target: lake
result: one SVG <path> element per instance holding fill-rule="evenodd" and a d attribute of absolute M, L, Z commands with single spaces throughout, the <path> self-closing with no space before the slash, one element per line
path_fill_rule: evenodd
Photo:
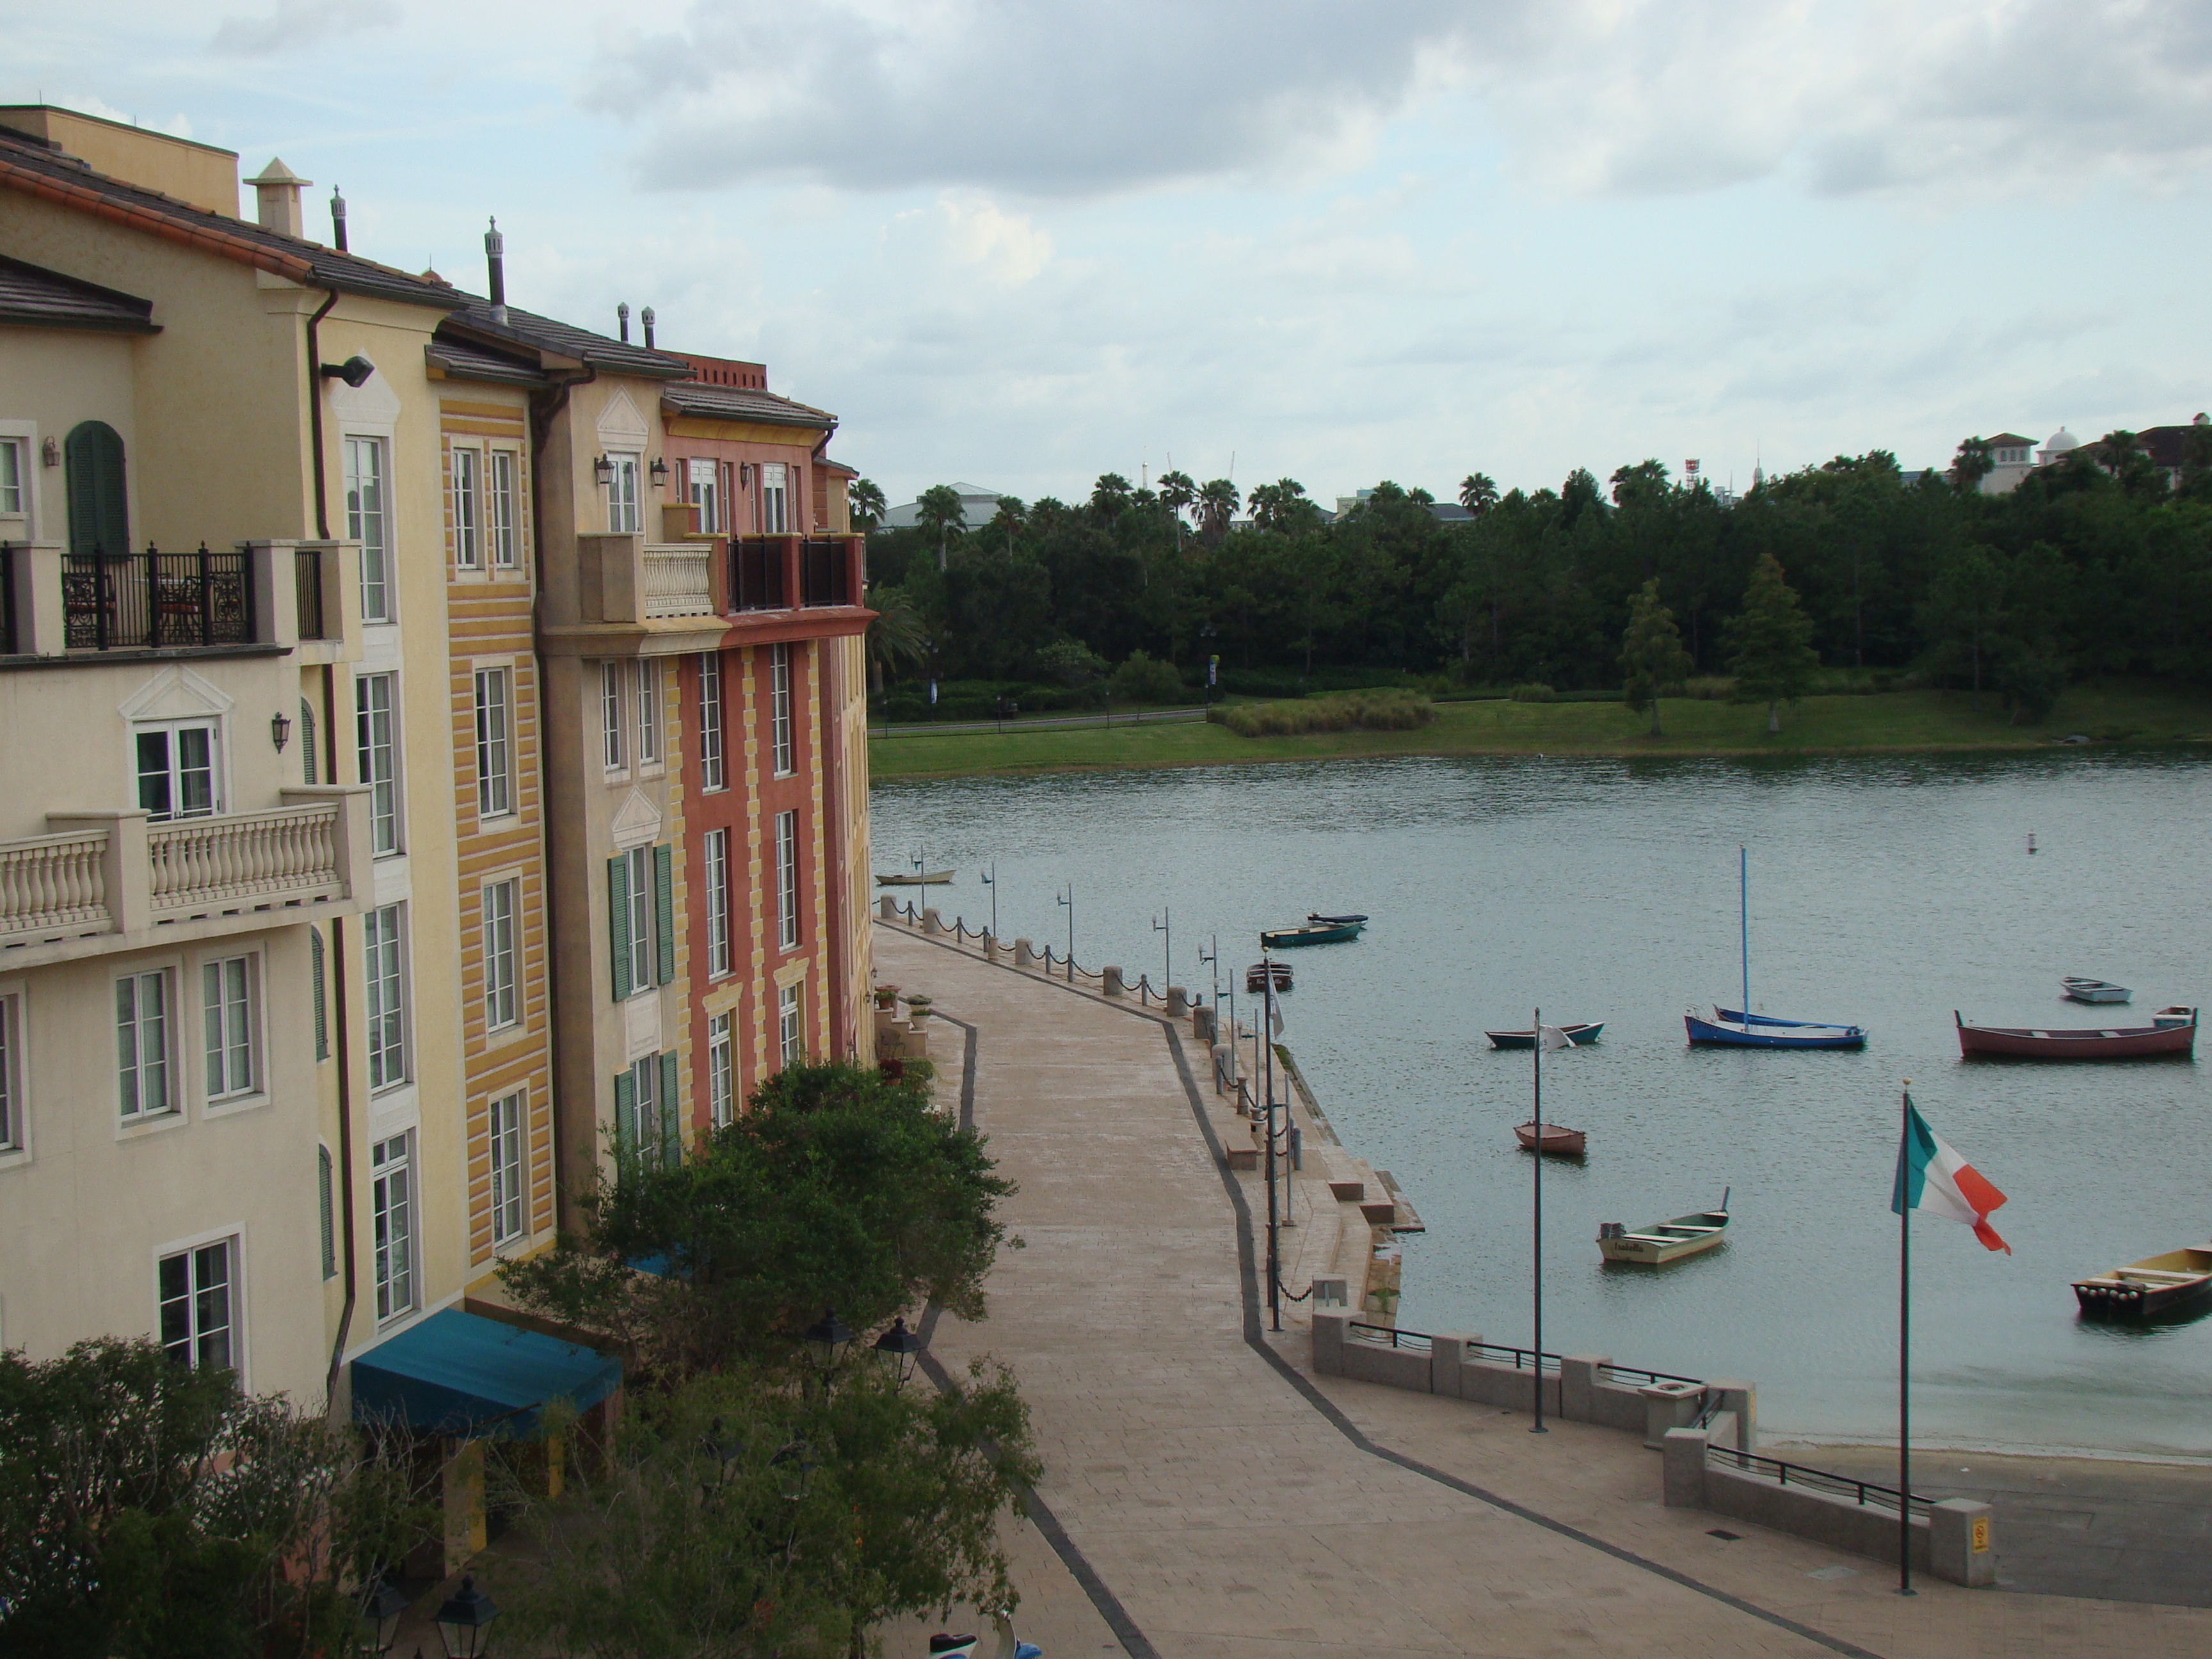
<path fill-rule="evenodd" d="M 996 860 L 1000 933 L 1065 949 L 1071 881 L 1078 962 L 1163 977 L 1162 910 L 1171 913 L 1175 981 L 1211 991 L 1198 951 L 1218 934 L 1224 981 L 1257 957 L 1256 932 L 1319 911 L 1370 914 L 1360 941 L 1296 951 L 1285 1036 L 1346 1144 L 1396 1176 L 1429 1229 L 1407 1243 L 1401 1324 L 1525 1346 L 1529 1337 L 1529 1162 L 1510 1133 L 1528 1113 L 1530 1056 L 1490 1050 L 1483 1029 L 1571 1018 L 1607 1022 L 1601 1043 L 1546 1059 L 1545 1115 L 1589 1133 L 1588 1161 L 1546 1165 L 1546 1347 L 1665 1371 L 1754 1380 L 1765 1435 L 1875 1442 L 1894 1435 L 1898 1224 L 1889 1208 L 1902 1079 L 1935 1130 L 2010 1197 L 1993 1220 L 2014 1254 L 1985 1252 L 1967 1229 L 1924 1216 L 1913 1220 L 1915 1440 L 1963 1447 L 2212 1455 L 2212 1320 L 2133 1330 L 2080 1321 L 2070 1280 L 2212 1235 L 2205 1060 L 2047 1065 L 1961 1060 L 1951 1021 L 2090 1026 L 2212 997 L 2204 969 L 2212 911 L 2212 766 L 2191 757 L 2074 753 L 2017 757 L 1897 757 L 1763 763 L 1563 760 L 1395 760 L 878 784 L 872 795 L 877 870 L 901 870 L 912 853 L 959 875 L 930 901 L 984 926 L 992 899 L 977 874 Z M 1739 994 L 1738 845 L 1749 848 L 1752 1004 L 1765 1013 L 1869 1026 L 1860 1054 L 1689 1049 L 1681 1013 Z M 1660 1270 L 1601 1266 L 1594 1240 L 1600 1222 L 1646 1222 L 1714 1204 L 1732 1188 L 1730 1238 L 1719 1249 Z M 2057 981 L 2070 972 L 2134 987 L 2133 1011 L 2090 1012 L 2059 1000 Z"/>

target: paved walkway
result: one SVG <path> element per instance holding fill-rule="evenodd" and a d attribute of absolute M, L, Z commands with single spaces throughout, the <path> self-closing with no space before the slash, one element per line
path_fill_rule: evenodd
<path fill-rule="evenodd" d="M 878 926 L 880 975 L 933 995 L 937 1012 L 974 1028 L 973 1119 L 1020 1190 L 1007 1213 L 1026 1248 L 1001 1255 L 982 1323 L 938 1322 L 932 1352 L 954 1372 L 983 1352 L 1011 1363 L 1030 1403 L 1047 1474 L 1038 1493 L 1061 1547 L 1024 1528 L 1022 1634 L 1059 1655 L 1100 1655 L 1109 1643 L 1139 1659 L 1222 1659 L 1250 1654 L 1710 1656 L 1866 1655 L 1899 1659 L 2056 1654 L 2198 1655 L 2212 1650 L 2212 1614 L 2187 1609 L 1925 1585 L 1905 1601 L 1881 1564 L 1775 1534 L 1694 1512 L 1661 1509 L 1657 1460 L 1631 1437 L 1571 1423 L 1534 1437 L 1524 1417 L 1306 1373 L 1304 1326 L 1262 1337 L 1238 1201 L 1255 1177 L 1225 1175 L 1195 1092 L 1188 1032 L 889 925 Z M 959 1030 L 939 1027 L 932 1045 L 957 1062 Z"/>

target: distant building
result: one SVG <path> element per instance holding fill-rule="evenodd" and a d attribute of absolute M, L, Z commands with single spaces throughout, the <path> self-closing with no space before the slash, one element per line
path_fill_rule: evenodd
<path fill-rule="evenodd" d="M 951 486 L 961 495 L 965 528 L 976 529 L 989 522 L 998 511 L 998 504 L 1006 492 L 988 489 L 963 481 Z M 879 527 L 886 529 L 915 528 L 921 523 L 921 508 L 918 500 L 890 508 L 883 517 Z"/>
<path fill-rule="evenodd" d="M 2078 452 L 2109 472 L 2112 469 L 2101 441 L 2083 441 L 2063 426 L 2038 447 L 2028 438 L 2008 431 L 1987 440 L 1992 467 L 1978 485 L 1984 495 L 2008 495 L 2033 471 L 2066 462 Z M 2199 413 L 2189 424 L 2152 427 L 2136 433 L 2136 439 L 2153 463 L 2166 471 L 2170 484 L 2179 485 L 2195 432 L 2212 424 L 2212 415 Z"/>
<path fill-rule="evenodd" d="M 1979 483 L 1979 492 L 1985 495 L 2007 494 L 2017 488 L 2036 463 L 2032 460 L 2033 440 L 2018 434 L 2004 431 L 1987 441 L 1992 469 Z M 2063 430 L 2051 440 L 2054 445 L 2064 439 L 2067 447 L 2073 447 L 2072 437 Z"/>

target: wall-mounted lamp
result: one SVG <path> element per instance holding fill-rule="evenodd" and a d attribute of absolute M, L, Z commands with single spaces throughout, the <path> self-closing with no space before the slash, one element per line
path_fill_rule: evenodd
<path fill-rule="evenodd" d="M 375 372 L 375 365 L 365 356 L 357 354 L 349 357 L 342 364 L 320 364 L 319 372 L 325 377 L 340 379 L 351 388 L 359 389 Z"/>
<path fill-rule="evenodd" d="M 280 753 L 284 750 L 288 742 L 292 722 L 284 714 L 279 712 L 272 716 L 270 726 L 270 733 L 274 745 Z"/>
<path fill-rule="evenodd" d="M 739 462 L 738 469 L 740 487 L 750 487 L 753 474 L 753 465 L 749 462 Z"/>
<path fill-rule="evenodd" d="M 614 466 L 608 454 L 601 453 L 593 463 L 596 483 L 602 487 L 611 486 L 613 478 Z"/>
<path fill-rule="evenodd" d="M 656 456 L 652 461 L 649 470 L 651 480 L 656 485 L 665 484 L 670 472 L 665 458 Z"/>
<path fill-rule="evenodd" d="M 41 445 L 41 465 L 47 468 L 58 467 L 61 460 L 60 449 L 56 439 L 50 435 L 43 438 Z"/>

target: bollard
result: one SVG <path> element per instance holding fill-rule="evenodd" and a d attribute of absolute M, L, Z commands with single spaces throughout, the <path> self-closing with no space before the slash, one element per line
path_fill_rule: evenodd
<path fill-rule="evenodd" d="M 1191 1010 L 1192 1029 L 1194 1040 L 1210 1046 L 1214 1039 L 1217 1029 L 1214 1008 L 1200 1006 Z"/>
<path fill-rule="evenodd" d="M 1103 994 L 1109 997 L 1120 997 L 1127 994 L 1127 988 L 1124 981 L 1122 970 L 1119 966 L 1108 965 L 1103 969 L 1102 977 Z"/>
<path fill-rule="evenodd" d="M 1186 988 L 1170 985 L 1166 990 L 1166 1012 L 1170 1018 L 1181 1018 L 1189 1012 L 1188 994 Z"/>
<path fill-rule="evenodd" d="M 986 961 L 995 964 L 1000 962 L 1002 953 L 1002 947 L 1000 940 L 987 930 L 981 936 Z"/>
<path fill-rule="evenodd" d="M 1018 938 L 1015 943 L 1015 966 L 1021 969 L 1029 969 L 1036 967 L 1038 962 L 1038 955 L 1031 940 L 1025 938 Z"/>
<path fill-rule="evenodd" d="M 891 896 L 887 895 L 878 897 L 878 915 L 881 919 L 887 921 L 897 920 L 896 901 Z"/>
<path fill-rule="evenodd" d="M 939 911 L 934 908 L 927 908 L 923 910 L 921 922 L 923 933 L 930 934 L 941 934 L 947 931 L 942 921 Z"/>

